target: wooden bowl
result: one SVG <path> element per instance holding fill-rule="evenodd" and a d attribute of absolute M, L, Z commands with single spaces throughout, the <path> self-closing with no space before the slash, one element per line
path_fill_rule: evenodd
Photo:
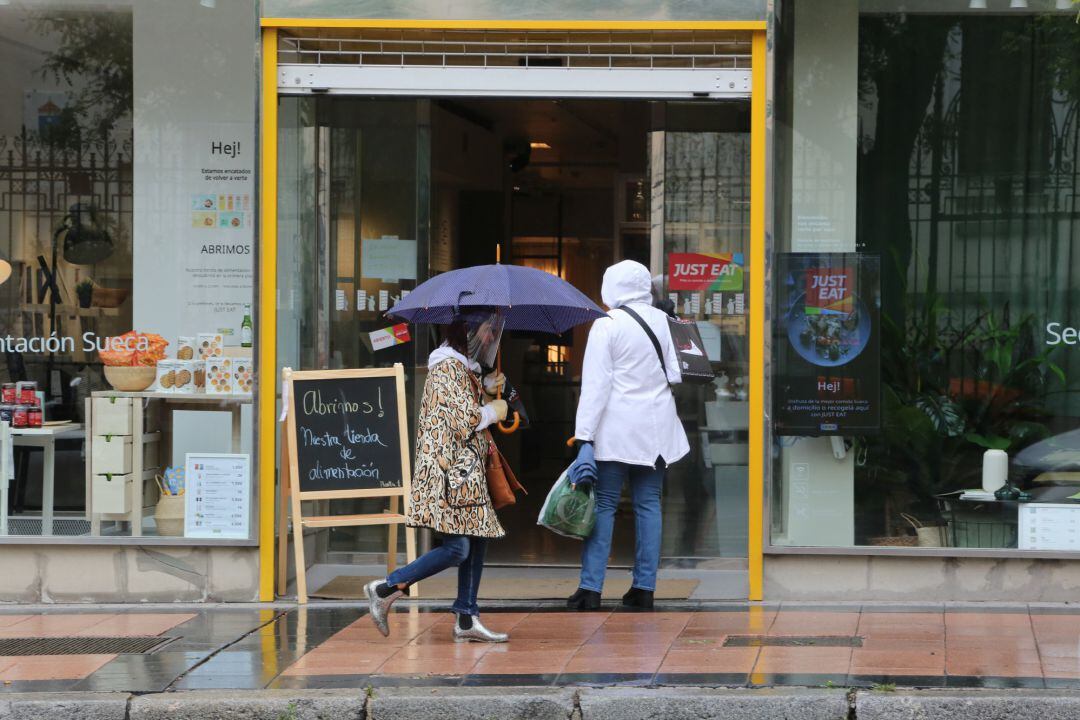
<path fill-rule="evenodd" d="M 92 305 L 96 307 L 105 308 L 115 308 L 120 306 L 127 298 L 129 294 L 129 290 L 121 288 L 107 288 L 95 286 L 92 292 Z"/>
<path fill-rule="evenodd" d="M 156 367 L 152 366 L 104 366 L 104 373 L 105 377 L 115 390 L 123 392 L 139 392 L 147 389 L 154 381 L 156 377 Z"/>

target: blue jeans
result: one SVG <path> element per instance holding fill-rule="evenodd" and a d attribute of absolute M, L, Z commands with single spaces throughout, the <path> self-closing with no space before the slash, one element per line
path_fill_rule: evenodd
<path fill-rule="evenodd" d="M 635 517 L 635 557 L 632 586 L 643 590 L 654 591 L 660 555 L 662 522 L 661 507 L 661 493 L 665 469 L 664 463 L 659 460 L 656 468 L 626 464 L 618 462 L 601 461 L 597 463 L 598 477 L 594 484 L 596 500 L 596 522 L 593 532 L 583 543 L 580 588 L 597 592 L 602 591 L 611 545 L 615 514 L 624 484 L 629 481 Z"/>
<path fill-rule="evenodd" d="M 487 538 L 474 537 L 461 535 L 443 535 L 441 546 L 434 548 L 407 565 L 396 570 L 387 577 L 386 582 L 391 585 L 405 584 L 410 585 L 432 576 L 452 566 L 458 566 L 458 595 L 451 609 L 456 613 L 473 616 L 480 614 L 477 602 L 478 590 L 482 575 L 487 543 Z"/>

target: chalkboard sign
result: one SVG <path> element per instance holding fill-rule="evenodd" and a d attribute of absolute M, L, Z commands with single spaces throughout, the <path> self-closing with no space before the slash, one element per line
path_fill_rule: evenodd
<path fill-rule="evenodd" d="M 295 416 L 296 459 L 300 492 L 391 489 L 403 487 L 403 478 L 396 377 L 338 377 L 318 379 L 293 379 L 291 393 Z"/>
<path fill-rule="evenodd" d="M 282 509 L 278 541 L 285 547 L 287 529 L 286 508 L 291 508 L 298 600 L 305 604 L 307 597 L 303 528 L 388 525 L 387 574 L 393 571 L 397 556 L 397 526 L 407 524 L 410 483 L 410 461 L 406 420 L 403 365 L 397 364 L 392 368 L 313 371 L 283 370 L 283 401 L 286 410 L 282 464 Z M 301 500 L 336 500 L 385 497 L 389 506 L 382 512 L 353 515 L 304 516 Z M 416 556 L 415 529 L 405 527 L 406 558 L 410 563 Z M 279 586 L 284 586 L 284 555 L 279 560 Z"/>

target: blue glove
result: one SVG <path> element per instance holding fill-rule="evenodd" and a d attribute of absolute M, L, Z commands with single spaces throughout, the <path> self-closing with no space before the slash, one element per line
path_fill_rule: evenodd
<path fill-rule="evenodd" d="M 598 473 L 597 466 L 594 457 L 594 446 L 590 441 L 581 444 L 577 458 L 568 470 L 568 476 L 572 485 L 591 485 L 597 479 Z"/>

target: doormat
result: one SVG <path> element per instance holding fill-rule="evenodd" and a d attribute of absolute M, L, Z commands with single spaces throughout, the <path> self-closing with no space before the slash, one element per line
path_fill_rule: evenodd
<path fill-rule="evenodd" d="M 173 641 L 175 637 L 153 636 L 138 636 L 134 637 L 51 637 L 5 638 L 0 639 L 0 656 L 40 656 L 98 654 L 144 654 L 149 653 Z"/>
<path fill-rule="evenodd" d="M 863 647 L 863 638 L 859 636 L 763 636 L 759 635 L 743 636 L 732 635 L 727 637 L 723 643 L 724 647 L 843 647 L 858 648 Z"/>
<path fill-rule="evenodd" d="M 511 578 L 483 578 L 479 593 L 479 600 L 535 600 L 566 599 L 578 589 L 578 582 L 576 578 L 559 579 L 515 577 Z M 370 581 L 381 578 L 353 576 L 338 576 L 314 592 L 308 593 L 312 597 L 327 599 L 364 600 L 363 586 Z M 454 599 L 457 593 L 457 573 L 445 572 L 419 583 L 423 599 Z M 653 597 L 657 600 L 686 600 L 697 587 L 700 581 L 691 579 L 660 579 Z M 607 579 L 602 597 L 606 599 L 618 599 L 630 589 L 631 578 L 627 577 L 622 579 Z"/>

